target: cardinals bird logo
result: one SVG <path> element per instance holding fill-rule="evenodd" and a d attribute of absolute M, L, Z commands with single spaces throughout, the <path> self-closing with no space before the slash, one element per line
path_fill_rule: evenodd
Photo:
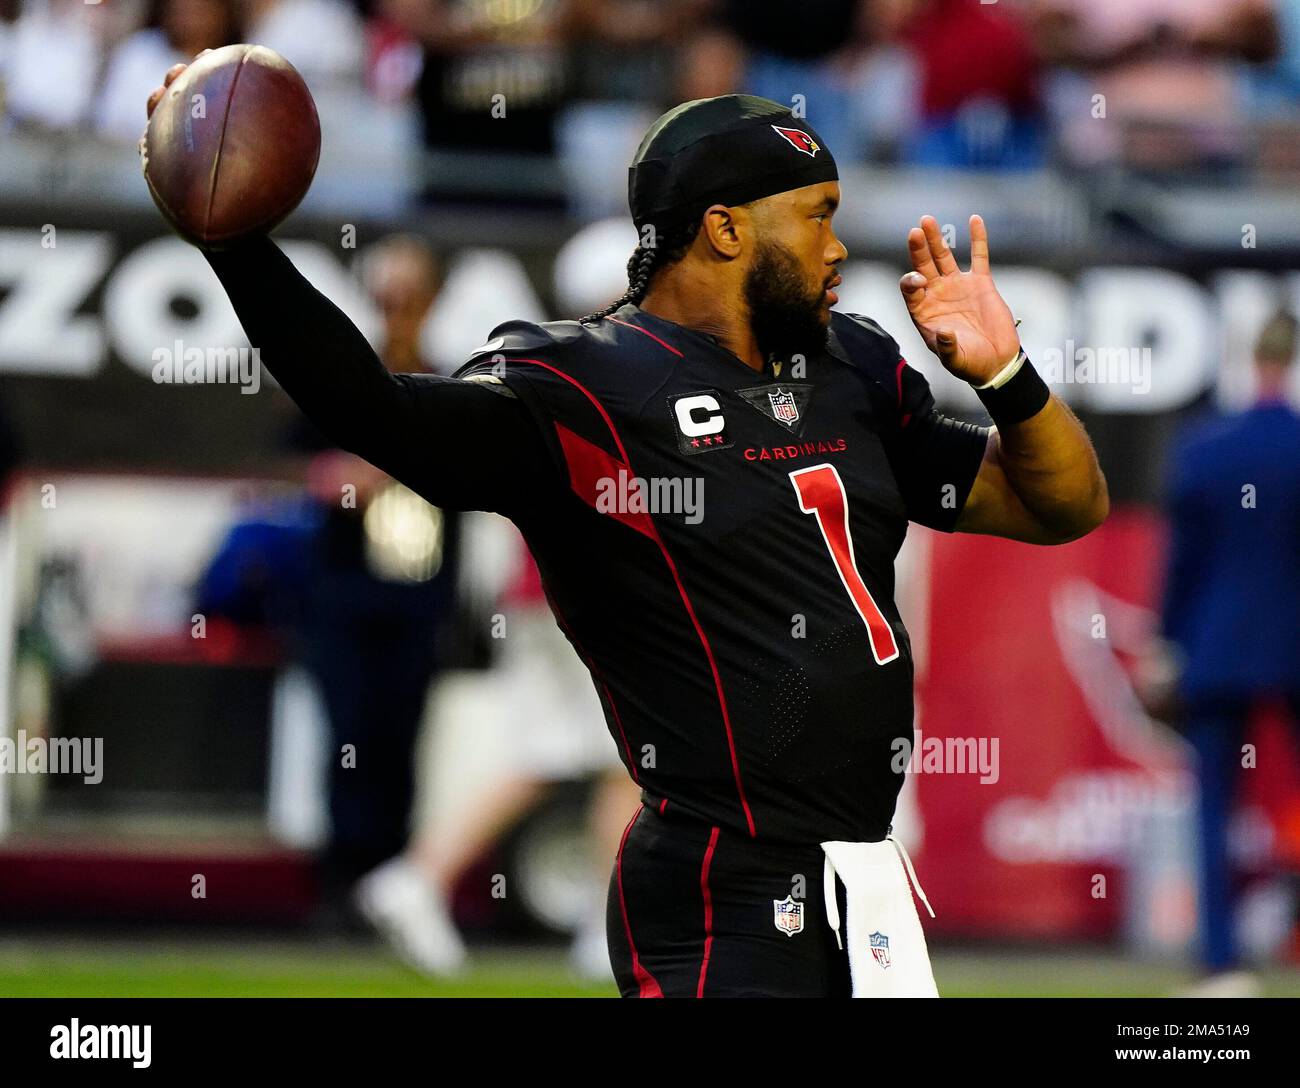
<path fill-rule="evenodd" d="M 771 125 L 774 130 L 795 148 L 811 157 L 815 157 L 820 148 L 816 141 L 806 132 L 797 129 Z"/>

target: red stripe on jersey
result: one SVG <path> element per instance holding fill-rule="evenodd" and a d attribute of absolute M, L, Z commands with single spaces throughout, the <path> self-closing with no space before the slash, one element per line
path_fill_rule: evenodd
<path fill-rule="evenodd" d="M 612 485 L 621 493 L 628 491 L 633 485 L 632 474 L 626 465 L 618 461 L 600 448 L 556 421 L 555 426 L 567 464 L 572 490 L 588 505 L 653 539 L 654 535 L 648 511 L 634 512 L 619 509 L 617 501 L 610 509 L 600 510 L 598 503 L 602 491 L 607 493 Z"/>
<path fill-rule="evenodd" d="M 756 837 L 756 827 L 744 791 L 729 713 L 716 660 L 676 567 L 651 518 L 645 515 L 650 535 L 658 545 L 673 578 L 688 615 L 706 654 L 711 670 L 728 743 L 731 762 L 739 799 L 751 837 Z M 510 361 L 538 365 L 570 383 L 588 399 L 599 413 L 607 426 L 629 472 L 631 468 L 627 452 L 609 414 L 602 403 L 576 379 L 548 363 L 537 359 L 518 358 Z"/>
<path fill-rule="evenodd" d="M 703 998 L 713 939 L 712 927 L 713 917 L 709 879 L 709 873 L 714 852 L 719 835 L 719 827 L 714 826 L 703 860 L 701 870 L 701 887 L 704 905 L 704 919 L 705 939 L 703 955 L 697 988 L 697 998 Z"/>
<path fill-rule="evenodd" d="M 616 870 L 621 911 L 632 962 L 633 975 L 639 986 L 639 998 L 660 998 L 664 996 L 658 983 L 641 963 L 632 937 L 623 886 L 622 871 L 622 859 L 627 838 L 642 810 L 643 806 L 639 806 L 624 831 L 616 858 Z"/>
<path fill-rule="evenodd" d="M 656 335 L 643 328 L 617 318 L 609 317 L 608 320 L 621 325 L 635 330 L 644 334 L 657 342 L 662 346 L 679 357 L 683 357 L 683 353 Z"/>
<path fill-rule="evenodd" d="M 899 359 L 897 366 L 896 373 L 897 391 L 900 409 L 901 409 L 903 398 L 902 379 L 904 370 L 907 364 L 905 359 Z M 906 427 L 911 417 L 911 413 L 906 413 L 901 416 L 900 427 Z"/>

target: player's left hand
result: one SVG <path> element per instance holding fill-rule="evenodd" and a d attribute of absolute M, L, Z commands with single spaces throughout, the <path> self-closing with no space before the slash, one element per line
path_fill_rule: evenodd
<path fill-rule="evenodd" d="M 1019 352 L 1020 342 L 1011 311 L 998 293 L 990 273 L 987 232 L 981 216 L 970 217 L 971 270 L 963 272 L 945 242 L 936 218 L 926 215 L 908 233 L 908 248 L 914 270 L 903 276 L 899 285 L 915 326 L 925 342 L 952 374 L 978 386 L 992 379 Z"/>

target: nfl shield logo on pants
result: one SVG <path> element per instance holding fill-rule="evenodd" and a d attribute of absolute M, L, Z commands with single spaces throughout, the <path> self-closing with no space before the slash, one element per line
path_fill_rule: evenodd
<path fill-rule="evenodd" d="M 802 931 L 803 927 L 803 903 L 794 900 L 789 894 L 784 900 L 773 900 L 774 912 L 774 923 L 776 928 L 788 936 L 792 936 Z"/>
<path fill-rule="evenodd" d="M 874 959 L 884 968 L 888 968 L 892 962 L 889 949 L 889 938 L 878 931 L 869 935 L 870 946 Z"/>

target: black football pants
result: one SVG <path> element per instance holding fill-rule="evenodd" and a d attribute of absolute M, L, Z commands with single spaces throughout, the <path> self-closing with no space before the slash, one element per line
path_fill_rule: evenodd
<path fill-rule="evenodd" d="M 840 950 L 828 923 L 823 898 L 824 855 L 819 845 L 798 846 L 763 842 L 680 815 L 646 805 L 640 808 L 625 832 L 609 885 L 607 927 L 612 967 L 623 997 L 850 997 L 851 983 L 847 953 Z M 847 916 L 842 885 L 838 883 L 841 919 Z"/>

